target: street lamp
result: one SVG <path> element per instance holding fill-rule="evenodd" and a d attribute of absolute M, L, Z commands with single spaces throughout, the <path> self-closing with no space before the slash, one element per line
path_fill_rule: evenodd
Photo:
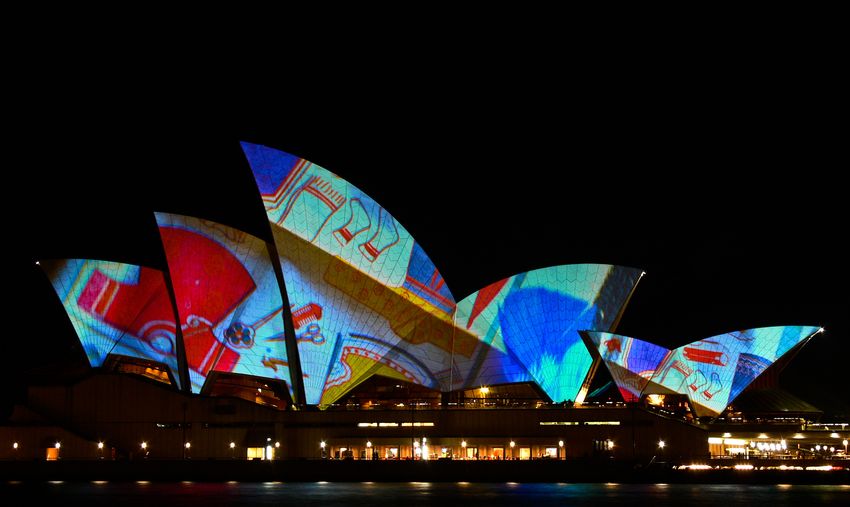
<path fill-rule="evenodd" d="M 232 442 L 229 443 L 229 447 L 231 451 L 231 458 L 234 459 L 235 457 L 235 442 L 230 441 Z"/>
<path fill-rule="evenodd" d="M 845 448 L 845 458 L 847 458 L 848 446 L 848 440 L 846 439 L 845 438 L 842 442 L 842 443 Z"/>
<path fill-rule="evenodd" d="M 665 448 L 666 444 L 667 443 L 663 440 L 659 440 L 658 445 L 658 447 L 662 450 Z"/>
<path fill-rule="evenodd" d="M 103 455 L 104 443 L 101 441 L 97 443 L 97 447 L 99 456 L 99 459 L 103 459 Z"/>
<path fill-rule="evenodd" d="M 371 441 L 367 441 L 366 443 L 367 451 L 367 459 L 371 460 L 373 457 L 372 447 L 372 443 Z"/>
<path fill-rule="evenodd" d="M 561 454 L 563 450 L 564 446 L 564 442 L 563 440 L 559 440 L 558 444 L 559 448 L 558 453 L 558 459 L 561 459 Z"/>
<path fill-rule="evenodd" d="M 326 442 L 321 440 L 319 445 L 321 450 L 321 458 L 324 459 L 325 459 L 326 455 L 325 453 L 326 447 Z"/>
<path fill-rule="evenodd" d="M 515 443 L 512 439 L 509 443 L 509 445 L 511 449 L 511 459 L 515 458 L 514 457 L 514 451 L 513 451 L 516 444 Z"/>

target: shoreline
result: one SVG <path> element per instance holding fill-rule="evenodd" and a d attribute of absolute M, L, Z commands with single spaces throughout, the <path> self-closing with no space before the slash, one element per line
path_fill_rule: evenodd
<path fill-rule="evenodd" d="M 463 461 L 459 460 L 417 461 L 289 460 L 272 461 L 216 460 L 151 460 L 133 461 L 88 460 L 26 461 L 0 461 L 0 478 L 7 481 L 142 481 L 173 482 L 178 481 L 223 482 L 232 481 L 251 482 L 486 482 L 609 483 L 656 484 L 661 483 L 770 484 L 801 484 L 850 485 L 850 469 L 834 470 L 739 470 L 734 469 L 680 470 L 665 462 L 646 467 L 624 462 L 554 461 Z M 807 466 L 823 465 L 808 462 Z M 847 463 L 833 463 L 839 466 Z"/>

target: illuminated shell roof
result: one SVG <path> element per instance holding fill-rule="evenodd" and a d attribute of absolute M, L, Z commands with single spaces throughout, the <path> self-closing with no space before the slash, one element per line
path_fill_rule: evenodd
<path fill-rule="evenodd" d="M 787 326 L 742 330 L 702 340 L 671 350 L 611 332 L 642 274 L 638 269 L 602 264 L 561 265 L 521 273 L 489 285 L 457 302 L 430 258 L 407 230 L 380 205 L 349 182 L 307 160 L 264 146 L 242 143 L 270 223 L 272 244 L 230 227 L 198 218 L 156 213 L 170 276 L 149 268 L 103 261 L 75 260 L 43 263 L 93 366 L 101 366 L 108 354 L 121 354 L 165 363 L 177 381 L 199 393 L 209 372 L 220 371 L 283 380 L 299 403 L 330 405 L 372 375 L 384 375 L 445 392 L 487 385 L 534 381 L 552 401 L 576 400 L 587 382 L 594 356 L 604 361 L 625 398 L 630 400 L 650 391 L 687 394 L 698 414 L 718 414 L 765 368 L 818 331 L 812 326 Z M 180 380 L 176 321 L 181 325 L 189 378 Z M 302 378 L 291 379 L 290 363 L 296 361 Z M 285 323 L 290 319 L 295 333 L 287 335 Z M 279 286 L 278 263 L 285 287 Z M 176 301 L 169 300 L 169 283 Z"/>
<path fill-rule="evenodd" d="M 592 354 L 602 360 L 610 373 L 625 401 L 630 402 L 638 401 L 659 365 L 670 352 L 670 350 L 648 342 L 625 336 L 606 332 L 584 331 L 582 335 Z"/>
<path fill-rule="evenodd" d="M 40 263 L 62 303 L 78 336 L 91 366 L 96 367 L 102 366 L 108 355 L 113 354 L 160 362 L 167 366 L 177 386 L 181 386 L 177 360 L 176 327 L 174 315 L 162 272 L 151 268 L 108 261 L 84 259 L 46 260 Z"/>
<path fill-rule="evenodd" d="M 293 315 L 307 403 L 324 405 L 334 402 L 372 374 L 385 374 L 436 389 L 447 386 L 450 375 L 452 323 L 455 301 L 438 270 L 407 230 L 371 198 L 350 183 L 318 165 L 286 153 L 259 145 L 243 143 L 243 148 L 257 183 L 271 226 Z"/>
<path fill-rule="evenodd" d="M 606 333 L 584 332 L 587 346 L 604 361 L 626 401 L 635 401 L 641 394 L 656 393 L 676 393 L 686 395 L 697 415 L 718 416 L 758 376 L 789 351 L 803 344 L 821 329 L 814 326 L 773 326 L 735 331 L 692 342 L 671 351 L 637 339 Z"/>
<path fill-rule="evenodd" d="M 483 345 L 470 354 L 455 352 L 454 362 L 465 387 L 481 385 L 534 381 L 554 401 L 575 400 L 590 370 L 592 360 L 577 331 L 584 329 L 611 329 L 641 275 L 638 269 L 598 264 L 575 264 L 549 267 L 515 275 L 485 287 L 458 303 L 455 321 L 459 332 L 469 332 Z"/>
<path fill-rule="evenodd" d="M 214 222 L 180 215 L 157 213 L 156 217 L 165 252 L 183 335 L 192 391 L 199 393 L 210 371 L 230 372 L 283 380 L 291 387 L 288 358 L 286 351 L 281 291 L 274 272 L 266 243 L 260 239 L 236 229 Z"/>

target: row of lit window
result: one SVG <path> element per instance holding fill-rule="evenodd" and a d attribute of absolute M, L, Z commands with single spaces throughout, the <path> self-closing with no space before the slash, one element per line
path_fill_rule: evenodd
<path fill-rule="evenodd" d="M 328 444 L 324 441 L 320 441 L 319 446 L 321 449 L 325 449 Z M 461 448 L 466 448 L 468 444 L 466 440 L 461 440 Z M 516 446 L 516 442 L 512 439 L 509 443 L 509 446 L 512 448 Z M 371 448 L 373 444 L 371 441 L 366 441 L 366 448 Z M 419 447 L 420 444 L 418 440 L 413 441 L 413 447 Z M 564 440 L 559 440 L 558 444 L 559 448 L 564 446 Z M 422 437 L 421 439 L 423 446 L 427 441 L 427 437 Z"/>
<path fill-rule="evenodd" d="M 843 467 L 834 467 L 830 465 L 800 467 L 802 466 L 789 466 L 785 465 L 773 466 L 763 466 L 757 467 L 751 464 L 736 464 L 732 466 L 712 466 L 704 464 L 692 464 L 690 465 L 682 465 L 677 468 L 683 470 L 687 469 L 694 470 L 727 469 L 744 470 L 784 470 L 826 471 L 839 470 L 843 470 Z M 788 484 L 780 484 L 779 487 L 784 489 L 792 486 Z"/>
<path fill-rule="evenodd" d="M 433 427 L 435 424 L 432 422 L 404 422 L 400 423 L 394 422 L 361 422 L 356 425 L 359 427 L 424 427 Z"/>
<path fill-rule="evenodd" d="M 614 448 L 614 441 L 608 440 L 603 444 L 609 449 Z M 723 443 L 724 439 L 709 438 L 709 443 Z M 143 450 L 148 450 L 148 442 L 142 441 L 139 446 Z M 99 442 L 96 444 L 99 451 L 104 448 L 104 442 Z M 657 445 L 663 449 L 666 444 L 664 440 L 660 440 Z M 319 443 L 320 448 L 324 450 L 327 444 L 324 440 Z M 508 445 L 513 449 L 516 445 L 515 440 L 510 440 Z M 461 441 L 461 448 L 467 448 L 467 442 L 465 439 Z M 184 446 L 187 450 L 191 449 L 191 442 L 185 442 Z M 236 448 L 235 442 L 230 442 L 228 447 L 232 450 Z M 12 446 L 14 450 L 19 449 L 19 442 L 14 442 Z M 272 448 L 271 438 L 267 438 L 267 448 Z M 563 440 L 558 440 L 558 446 L 563 448 L 565 444 Z M 57 442 L 53 445 L 57 449 L 61 449 L 61 442 Z M 374 425 L 379 423 L 361 423 L 357 426 Z M 366 447 L 372 448 L 372 442 L 367 440 Z M 427 441 L 427 437 L 422 437 L 421 439 L 423 446 Z M 274 448 L 280 448 L 280 442 L 275 441 Z M 725 439 L 727 444 L 732 444 L 734 439 Z M 419 447 L 419 441 L 413 441 L 414 447 Z M 781 448 L 785 449 L 785 442 L 783 439 Z M 750 442 L 751 446 L 755 447 L 755 442 Z M 821 446 L 819 444 L 816 449 L 820 450 Z M 846 439 L 843 445 L 847 445 Z M 433 426 L 433 423 L 422 423 L 429 424 Z M 760 450 L 762 445 L 759 445 Z M 823 449 L 826 450 L 826 445 Z"/>
<path fill-rule="evenodd" d="M 780 448 L 783 450 L 787 448 L 787 444 L 785 439 L 781 439 L 779 443 L 760 442 L 754 441 L 748 441 L 744 439 L 731 438 L 709 437 L 707 442 L 710 444 L 718 444 L 744 446 L 748 445 L 752 448 L 765 449 L 770 448 L 771 444 L 777 448 L 769 450 L 779 450 Z M 846 447 L 848 444 L 848 440 L 844 439 L 841 444 Z M 757 438 L 762 439 L 768 438 L 766 435 L 762 434 Z M 801 439 L 804 437 L 795 435 L 793 438 L 797 439 Z M 840 438 L 837 435 L 835 438 Z M 825 445 L 824 447 L 829 447 Z"/>
<path fill-rule="evenodd" d="M 414 458 L 428 460 L 430 456 L 429 447 L 427 443 L 427 437 L 421 437 L 421 445 L 419 440 L 414 440 L 413 445 Z M 558 457 L 561 453 L 554 448 L 548 448 L 551 457 Z M 323 440 L 318 444 L 324 454 L 328 444 Z M 461 446 L 465 451 L 468 447 L 468 443 L 465 439 L 461 441 Z M 371 440 L 367 440 L 365 444 L 367 449 L 371 450 L 373 447 Z M 517 445 L 515 441 L 511 440 L 508 444 L 512 451 Z M 558 447 L 562 450 L 565 444 L 563 440 L 558 440 Z M 443 455 L 448 451 L 449 447 L 442 447 L 441 451 Z M 344 452 L 349 449 L 346 447 L 340 447 L 338 451 Z M 612 448 L 614 442 L 609 442 Z"/>
<path fill-rule="evenodd" d="M 545 426 L 579 426 L 583 425 L 592 426 L 616 426 L 620 425 L 620 421 L 541 421 L 538 425 Z"/>

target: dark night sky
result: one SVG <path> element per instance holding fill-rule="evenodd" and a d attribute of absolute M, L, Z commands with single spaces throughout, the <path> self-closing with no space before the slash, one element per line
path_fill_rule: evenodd
<path fill-rule="evenodd" d="M 154 80 L 132 89 L 79 86 L 14 106 L 15 133 L 6 135 L 6 207 L 13 234 L 6 240 L 15 260 L 6 265 L 14 305 L 6 316 L 12 353 L 29 352 L 27 360 L 11 355 L 14 367 L 26 371 L 83 359 L 72 328 L 48 282 L 33 264 L 35 258 L 94 257 L 165 267 L 152 211 L 167 211 L 206 217 L 268 238 L 263 209 L 238 142 L 242 139 L 282 149 L 316 162 L 360 187 L 393 214 L 429 253 L 458 300 L 485 285 L 512 274 L 554 264 L 586 262 L 615 263 L 643 268 L 647 272 L 625 313 L 619 332 L 671 346 L 737 329 L 782 324 L 823 325 L 828 331 L 808 344 L 781 377 L 785 388 L 821 407 L 848 405 L 844 390 L 850 335 L 846 186 L 837 182 L 837 172 L 846 172 L 847 103 L 841 82 L 828 70 L 810 68 L 806 78 L 785 79 L 788 70 L 704 69 L 695 65 L 660 74 L 625 72 L 620 76 L 584 77 L 558 69 L 511 80 L 495 64 L 466 69 L 457 65 L 453 81 L 409 69 L 361 79 L 356 87 L 331 84 L 321 90 L 276 79 L 254 95 L 249 88 L 236 100 L 193 85 L 165 85 Z"/>

